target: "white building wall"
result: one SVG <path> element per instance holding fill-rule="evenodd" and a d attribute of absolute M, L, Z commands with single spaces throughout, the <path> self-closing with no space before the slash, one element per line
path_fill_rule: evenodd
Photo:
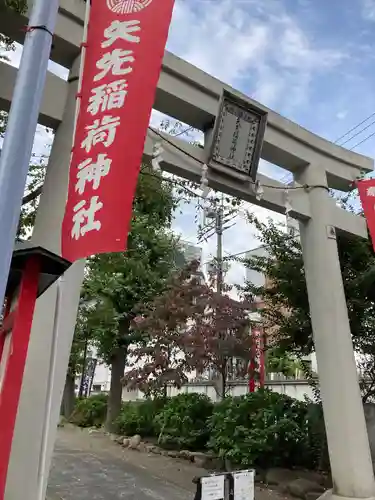
<path fill-rule="evenodd" d="M 266 387 L 272 391 L 287 395 L 296 399 L 302 401 L 307 397 L 313 400 L 313 392 L 311 387 L 306 381 L 292 380 L 278 381 L 270 381 L 266 383 Z M 168 396 L 172 397 L 182 393 L 196 393 L 205 394 L 214 402 L 218 401 L 217 394 L 213 385 L 206 382 L 200 383 L 193 383 L 185 385 L 180 389 L 170 386 L 167 392 Z M 248 393 L 248 386 L 247 382 L 238 382 L 240 383 L 230 385 L 229 394 L 233 396 L 240 396 Z M 123 401 L 132 401 L 141 400 L 145 398 L 144 394 L 138 390 L 130 391 L 124 387 L 123 392 Z"/>
<path fill-rule="evenodd" d="M 92 387 L 92 393 L 101 392 L 105 392 L 109 391 L 110 387 L 110 383 L 111 371 L 109 367 L 103 364 L 97 364 L 95 371 Z"/>

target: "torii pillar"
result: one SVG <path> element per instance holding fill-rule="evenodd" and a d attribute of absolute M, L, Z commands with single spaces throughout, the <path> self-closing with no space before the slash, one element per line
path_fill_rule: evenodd
<path fill-rule="evenodd" d="M 310 164 L 295 178 L 299 183 L 317 187 L 311 189 L 309 193 L 311 217 L 308 221 L 300 223 L 300 233 L 311 317 L 326 431 L 334 490 L 326 493 L 325 497 L 332 497 L 336 500 L 347 498 L 375 498 L 375 486 L 373 468 L 365 419 L 360 391 L 341 271 L 334 226 L 329 225 L 330 211 L 332 206 L 324 166 Z"/>

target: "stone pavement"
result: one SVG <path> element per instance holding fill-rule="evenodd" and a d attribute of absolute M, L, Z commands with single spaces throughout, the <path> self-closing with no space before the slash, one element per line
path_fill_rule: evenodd
<path fill-rule="evenodd" d="M 50 487 L 51 499 L 58 498 L 66 500 L 115 500 L 119 499 L 134 500 L 192 500 L 192 496 L 189 492 L 153 476 L 143 469 L 127 464 L 124 468 L 124 463 L 119 459 L 113 458 L 109 461 L 107 457 L 98 456 L 82 450 L 70 450 L 57 446 L 54 466 L 50 478 Z"/>
<path fill-rule="evenodd" d="M 114 443 L 106 436 L 100 433 L 89 434 L 88 430 L 82 430 L 68 426 L 69 427 L 59 429 L 47 495 L 47 500 L 116 500 L 120 499 L 131 500 L 193 500 L 195 490 L 192 480 L 194 476 L 203 475 L 206 471 L 186 462 L 157 455 L 150 455 L 136 451 L 124 449 Z M 274 491 L 256 488 L 256 500 L 281 500 L 285 497 Z"/>

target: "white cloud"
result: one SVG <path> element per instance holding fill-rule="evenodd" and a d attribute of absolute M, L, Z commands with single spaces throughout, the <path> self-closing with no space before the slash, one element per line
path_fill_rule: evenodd
<path fill-rule="evenodd" d="M 243 71 L 250 62 L 262 56 L 262 52 L 267 46 L 268 27 L 250 25 L 245 31 L 243 24 L 243 16 L 239 16 L 240 10 L 230 5 L 227 1 L 207 2 L 202 2 L 195 11 L 194 7 L 198 4 L 180 1 L 176 3 L 175 11 L 169 39 L 169 46 L 171 50 L 198 67 L 218 78 L 228 83 L 232 83 L 242 75 Z"/>
<path fill-rule="evenodd" d="M 363 17 L 367 20 L 371 21 L 375 21 L 375 0 L 361 0 L 362 6 L 362 11 Z"/>
<path fill-rule="evenodd" d="M 234 2 L 230 0 L 207 0 L 203 2 L 181 0 L 176 3 L 168 44 L 168 49 L 209 73 L 229 84 L 242 87 L 241 90 L 271 107 L 280 106 L 285 110 L 292 108 L 308 98 L 308 91 L 312 75 L 317 72 L 328 71 L 343 61 L 347 57 L 343 49 L 317 46 L 316 42 L 310 40 L 296 20 L 287 12 L 283 3 L 276 0 L 248 0 L 244 2 Z"/>
<path fill-rule="evenodd" d="M 346 58 L 346 54 L 338 50 L 326 48 L 315 48 L 304 32 L 291 17 L 285 15 L 275 21 L 275 26 L 278 26 L 281 31 L 282 37 L 277 46 L 277 50 L 279 54 L 279 65 L 286 68 L 306 70 L 311 71 L 317 69 L 318 65 L 320 68 L 325 67 L 331 68 L 341 62 Z"/>
<path fill-rule="evenodd" d="M 346 118 L 346 117 L 348 113 L 346 110 L 342 110 L 344 111 L 339 111 L 336 115 L 337 119 L 341 120 Z"/>

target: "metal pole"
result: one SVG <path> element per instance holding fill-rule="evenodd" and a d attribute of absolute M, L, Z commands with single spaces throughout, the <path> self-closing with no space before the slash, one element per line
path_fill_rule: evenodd
<path fill-rule="evenodd" d="M 29 165 L 47 71 L 48 64 L 59 4 L 59 0 L 35 0 L 30 18 L 10 110 L 0 161 L 0 233 L 1 237 L 0 250 L 0 304 L 3 304 L 11 257 L 16 236 L 24 189 L 26 183 Z"/>
<path fill-rule="evenodd" d="M 221 203 L 215 215 L 216 217 L 216 223 L 217 245 L 217 253 L 216 257 L 217 263 L 217 292 L 220 296 L 223 291 L 223 195 Z M 219 376 L 219 391 L 220 398 L 224 398 L 225 396 L 226 375 L 222 371 L 218 374 Z M 226 366 L 225 371 L 227 371 L 227 361 Z"/>
<path fill-rule="evenodd" d="M 223 247 L 222 243 L 223 237 L 223 208 L 221 204 L 216 215 L 216 223 L 217 245 L 217 258 L 216 256 L 217 262 L 217 293 L 221 294 L 223 287 Z"/>

